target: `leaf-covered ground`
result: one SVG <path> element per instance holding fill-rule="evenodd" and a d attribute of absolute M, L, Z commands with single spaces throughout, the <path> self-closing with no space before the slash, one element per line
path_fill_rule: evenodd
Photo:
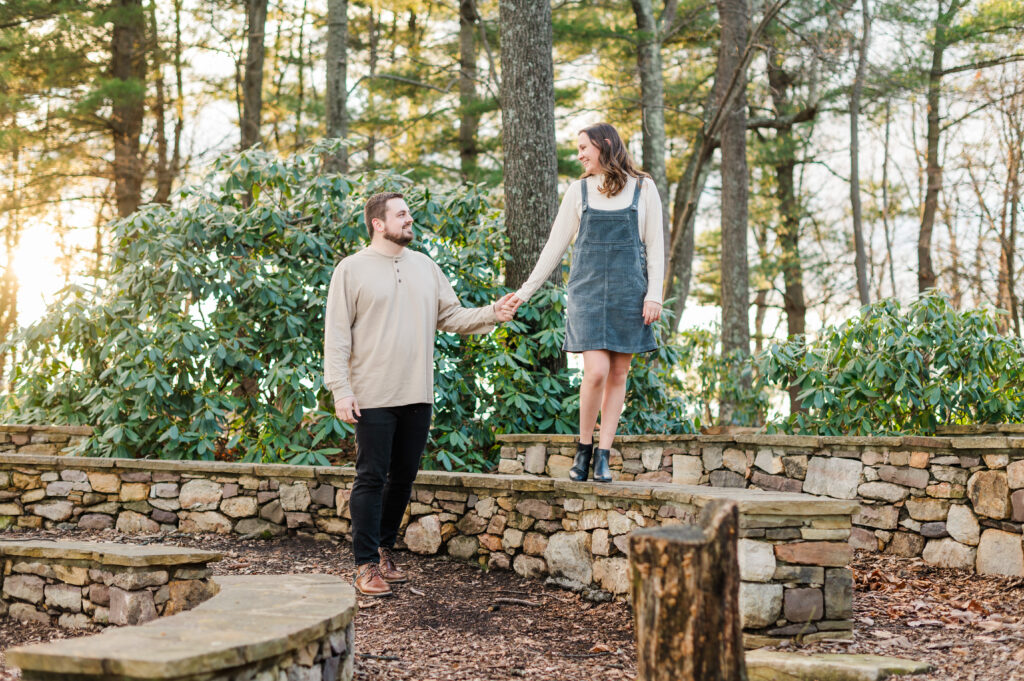
<path fill-rule="evenodd" d="M 399 557 L 413 578 L 390 599 L 362 600 L 356 624 L 357 680 L 396 679 L 435 681 L 518 679 L 634 679 L 636 671 L 631 614 L 625 603 L 589 603 L 577 595 L 505 572 L 485 572 L 472 565 L 402 553 Z M 1024 679 L 1024 580 L 970 575 L 964 572 L 931 568 L 916 560 L 858 553 L 856 560 L 855 633 L 853 641 L 816 643 L 799 649 L 809 651 L 850 652 L 896 655 L 929 661 L 937 670 L 914 679 L 933 681 Z M 210 535 L 165 537 L 163 542 L 221 551 L 226 558 L 214 566 L 219 574 L 331 573 L 351 577 L 352 561 L 348 545 L 297 538 L 262 541 Z M 0 619 L 0 648 L 67 635 L 63 630 Z M 123 540 L 110 533 L 76 533 L 74 538 Z M 18 678 L 18 671 L 0 666 L 0 681 Z M 22 533 L 8 537 L 55 537 L 53 533 Z"/>

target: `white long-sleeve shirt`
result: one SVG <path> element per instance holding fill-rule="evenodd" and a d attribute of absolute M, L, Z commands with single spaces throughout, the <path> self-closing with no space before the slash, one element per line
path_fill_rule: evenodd
<path fill-rule="evenodd" d="M 569 245 L 578 233 L 582 211 L 582 182 L 587 182 L 587 194 L 589 207 L 599 210 L 613 210 L 627 208 L 631 205 L 637 179 L 630 176 L 623 190 L 611 198 L 599 192 L 598 187 L 604 182 L 604 175 L 588 177 L 572 183 L 563 198 L 546 244 L 529 278 L 516 293 L 517 297 L 525 302 L 531 297 L 559 264 Z M 664 273 L 664 244 L 661 201 L 656 186 L 651 178 L 644 178 L 638 208 L 638 225 L 640 240 L 644 245 L 647 263 L 648 287 L 644 300 L 661 303 Z"/>

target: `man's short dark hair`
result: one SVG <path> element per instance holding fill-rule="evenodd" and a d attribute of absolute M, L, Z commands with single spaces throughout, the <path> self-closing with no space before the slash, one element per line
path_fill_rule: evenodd
<path fill-rule="evenodd" d="M 403 193 L 393 192 L 382 192 L 373 195 L 367 200 L 364 210 L 364 218 L 369 238 L 372 240 L 374 230 L 372 224 L 373 219 L 385 220 L 386 216 L 386 205 L 389 200 L 399 198 L 404 198 Z"/>

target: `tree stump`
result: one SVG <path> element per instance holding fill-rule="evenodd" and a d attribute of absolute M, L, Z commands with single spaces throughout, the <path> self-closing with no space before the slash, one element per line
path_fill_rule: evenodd
<path fill-rule="evenodd" d="M 734 502 L 716 501 L 704 508 L 698 525 L 664 527 L 636 530 L 630 535 L 630 593 L 633 605 L 638 664 L 638 681 L 747 681 L 742 630 L 739 610 L 738 507 Z"/>

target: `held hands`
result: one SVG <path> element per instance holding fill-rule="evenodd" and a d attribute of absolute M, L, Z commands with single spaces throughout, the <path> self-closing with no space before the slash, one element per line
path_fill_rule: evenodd
<path fill-rule="evenodd" d="M 513 319 L 519 306 L 524 302 L 513 294 L 515 293 L 508 293 L 493 304 L 496 316 L 500 322 L 507 322 Z"/>
<path fill-rule="evenodd" d="M 645 301 L 643 307 L 643 316 L 645 325 L 649 325 L 656 321 L 660 320 L 662 313 L 662 305 L 653 301 Z"/>
<path fill-rule="evenodd" d="M 348 396 L 335 401 L 335 407 L 338 417 L 343 421 L 347 423 L 354 424 L 362 416 L 354 396 Z"/>

